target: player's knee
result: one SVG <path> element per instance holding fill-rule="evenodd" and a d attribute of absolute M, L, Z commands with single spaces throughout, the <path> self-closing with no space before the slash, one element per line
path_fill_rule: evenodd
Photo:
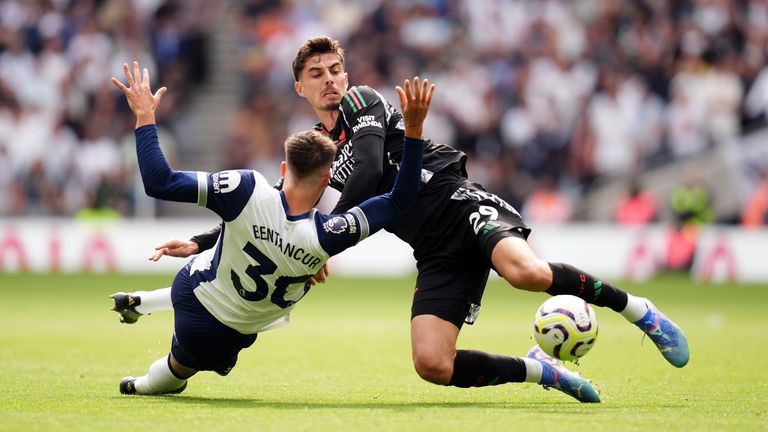
<path fill-rule="evenodd" d="M 546 261 L 536 258 L 521 260 L 508 263 L 501 272 L 504 279 L 517 288 L 532 291 L 543 291 L 549 288 L 552 281 L 551 270 Z"/>
<path fill-rule="evenodd" d="M 453 370 L 453 360 L 439 356 L 416 352 L 413 356 L 414 367 L 418 375 L 423 379 L 429 382 L 437 384 L 447 384 L 450 380 Z"/>

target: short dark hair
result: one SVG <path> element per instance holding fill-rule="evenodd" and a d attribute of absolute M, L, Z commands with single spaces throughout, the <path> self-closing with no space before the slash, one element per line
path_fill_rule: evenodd
<path fill-rule="evenodd" d="M 339 42 L 327 36 L 318 36 L 307 40 L 299 49 L 292 63 L 293 74 L 295 81 L 299 82 L 299 76 L 305 65 L 308 58 L 316 55 L 329 53 L 338 55 L 341 63 L 343 66 L 345 61 L 344 56 L 344 51 Z"/>
<path fill-rule="evenodd" d="M 292 172 L 300 179 L 305 178 L 320 168 L 328 167 L 329 169 L 338 149 L 331 139 L 324 135 L 313 130 L 303 132 L 295 133 L 287 138 L 284 144 L 286 157 L 286 161 Z"/>

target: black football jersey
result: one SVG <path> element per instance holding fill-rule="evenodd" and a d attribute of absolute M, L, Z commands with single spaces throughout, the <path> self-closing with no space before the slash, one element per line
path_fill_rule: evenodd
<path fill-rule="evenodd" d="M 367 86 L 354 86 L 347 91 L 339 107 L 341 113 L 333 130 L 328 131 L 319 122 L 314 128 L 324 133 L 337 143 L 338 151 L 332 166 L 330 185 L 343 193 L 333 213 L 345 211 L 370 197 L 390 191 L 395 179 L 402 154 L 404 134 L 404 123 L 402 115 L 376 90 Z M 426 140 L 423 159 L 422 182 L 426 183 L 436 173 L 448 168 L 459 170 L 462 175 L 466 176 L 465 166 L 466 154 L 446 145 L 436 144 Z"/>

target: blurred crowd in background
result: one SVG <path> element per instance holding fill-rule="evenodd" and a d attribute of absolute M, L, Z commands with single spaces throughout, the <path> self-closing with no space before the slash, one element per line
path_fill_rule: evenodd
<path fill-rule="evenodd" d="M 134 117 L 110 80 L 111 75 L 123 79 L 122 64 L 136 58 L 152 72 L 154 83 L 161 83 L 176 90 L 162 101 L 160 114 L 167 123 L 184 114 L 190 89 L 206 80 L 207 60 L 207 39 L 211 30 L 200 13 L 210 1 L 190 0 L 176 3 L 159 0 L 121 1 L 1 0 L 0 5 L 0 214 L 11 216 L 72 216 L 97 211 L 102 215 L 132 215 L 137 190 L 134 186 L 137 171 L 133 133 Z"/>
<path fill-rule="evenodd" d="M 216 2 L 200 0 L 54 0 L 40 1 L 6 0 L 0 2 L 0 215 L 75 215 L 95 208 L 133 216 L 137 189 L 131 114 L 108 80 L 111 75 L 122 77 L 121 64 L 135 58 L 155 72 L 152 83 L 170 88 L 159 113 L 172 159 L 186 156 L 171 149 L 191 100 L 209 76 L 212 34 L 218 31 L 235 31 L 240 102 L 222 144 L 226 155 L 222 168 L 255 168 L 276 179 L 284 137 L 317 122 L 309 106 L 294 93 L 290 64 L 299 46 L 310 37 L 327 33 L 345 46 L 350 85 L 368 84 L 395 103 L 394 85 L 417 73 L 437 83 L 439 94 L 426 124 L 429 137 L 468 153 L 470 177 L 516 206 L 530 223 L 579 221 L 578 204 L 598 181 L 627 178 L 650 169 L 694 158 L 768 124 L 768 0 L 391 0 L 294 0 L 239 0 L 227 4 L 238 9 L 236 29 L 219 29 L 211 25 Z M 625 198 L 614 203 L 617 222 L 633 224 L 655 221 L 660 206 L 670 206 L 682 222 L 765 224 L 768 213 L 768 175 L 762 172 L 763 180 L 744 200 L 743 212 L 717 219 L 711 210 L 711 195 L 693 176 L 668 197 L 655 196 L 634 183 Z"/>

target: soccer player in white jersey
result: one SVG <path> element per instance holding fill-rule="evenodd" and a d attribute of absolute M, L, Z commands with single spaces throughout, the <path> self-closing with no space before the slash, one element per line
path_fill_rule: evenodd
<path fill-rule="evenodd" d="M 422 127 L 435 87 L 417 78 L 397 88 L 406 124 L 404 157 L 392 191 L 368 200 L 344 213 L 329 215 L 320 214 L 314 207 L 329 182 L 330 168 L 337 149 L 330 139 L 313 131 L 293 135 L 285 141 L 286 161 L 280 165 L 285 182 L 281 191 L 276 190 L 257 172 L 250 170 L 227 171 L 215 173 L 174 171 L 168 164 L 159 146 L 154 113 L 166 87 L 152 93 L 147 68 L 141 74 L 138 62 L 133 62 L 133 73 L 126 63 L 124 69 L 127 86 L 114 77 L 111 81 L 124 93 L 136 118 L 136 140 L 139 168 L 147 194 L 159 199 L 194 203 L 212 210 L 222 218 L 223 231 L 215 247 L 191 260 L 176 276 L 171 287 L 174 315 L 174 331 L 171 352 L 151 364 L 146 376 L 122 378 L 119 389 L 123 394 L 150 394 L 179 393 L 187 387 L 187 379 L 198 371 L 211 370 L 225 376 L 234 367 L 239 351 L 252 345 L 259 333 L 286 324 L 293 306 L 309 291 L 309 280 L 330 257 L 357 243 L 403 214 L 414 203 L 421 174 L 423 146 Z"/>

